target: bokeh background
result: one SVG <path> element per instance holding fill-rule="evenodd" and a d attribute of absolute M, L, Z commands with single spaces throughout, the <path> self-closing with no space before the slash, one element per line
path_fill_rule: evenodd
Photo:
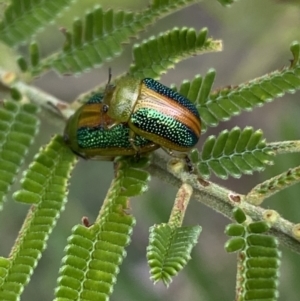
<path fill-rule="evenodd" d="M 178 64 L 175 69 L 170 71 L 162 77 L 161 81 L 166 85 L 174 83 L 179 85 L 183 79 L 191 79 L 197 74 L 205 74 L 210 67 L 216 69 L 217 73 L 214 89 L 228 85 L 234 85 L 245 82 L 287 65 L 292 56 L 289 50 L 290 43 L 295 40 L 300 41 L 300 1 L 259 0 L 239 1 L 230 8 L 222 7 L 217 1 L 207 0 L 164 18 L 142 33 L 138 41 L 174 27 L 191 26 L 199 29 L 207 27 L 212 38 L 223 40 L 224 51 L 195 57 Z M 137 221 L 132 238 L 132 243 L 127 249 L 127 256 L 122 266 L 112 300 L 133 301 L 188 300 L 225 301 L 234 299 L 236 264 L 235 255 L 227 254 L 224 250 L 224 243 L 227 238 L 224 233 L 224 227 L 230 222 L 219 214 L 201 204 L 191 201 L 184 223 L 188 225 L 200 224 L 203 228 L 198 244 L 192 254 L 192 260 L 184 270 L 174 280 L 168 289 L 161 284 L 153 285 L 149 278 L 149 271 L 146 260 L 146 250 L 149 227 L 156 223 L 166 222 L 176 193 L 174 188 L 153 178 L 147 193 L 140 197 L 132 199 L 131 206 Z M 99 210 L 113 176 L 112 162 L 92 162 L 80 160 L 75 169 L 70 185 L 69 199 L 64 212 L 49 240 L 48 247 L 23 295 L 21 300 L 53 300 L 53 294 L 64 247 L 74 225 L 80 223 L 82 216 L 88 216 L 90 221 L 94 220 Z M 268 141 L 290 140 L 299 139 L 300 92 L 283 97 L 252 112 L 246 112 L 208 131 L 201 140 L 210 135 L 216 134 L 223 129 L 230 129 L 235 126 L 244 127 L 248 125 L 263 130 Z M 61 77 L 51 71 L 35 81 L 36 86 L 63 100 L 71 102 L 80 94 L 107 80 L 107 68 L 112 66 L 113 74 L 126 71 L 132 60 L 131 48 L 137 40 L 133 40 L 126 46 L 122 56 L 91 72 L 78 76 Z M 75 16 L 82 16 L 86 9 L 97 3 L 106 8 L 115 7 L 137 10 L 142 9 L 148 4 L 148 0 L 86 0 L 75 2 L 72 8 L 38 34 L 37 39 L 44 56 L 54 52 L 63 44 L 63 37 L 58 29 L 62 26 L 70 27 Z M 7 256 L 29 207 L 16 203 L 9 197 L 0 216 L 0 256 Z M 299 277 L 300 273 L 300 261 L 299 256 L 282 247 L 283 254 L 279 300 L 300 301 Z M 240 193 L 245 193 L 261 181 L 299 164 L 299 154 L 282 156 L 275 159 L 275 165 L 260 174 L 224 181 L 213 179 L 217 182 Z M 296 185 L 267 200 L 262 206 L 277 210 L 284 217 L 294 222 L 300 222 L 300 186 Z M 40 146 L 46 144 L 52 135 L 63 131 L 63 122 L 48 112 L 41 111 L 42 123 L 40 133 L 27 159 L 28 164 Z M 14 70 L 13 54 L 0 44 L 0 65 Z M 21 51 L 26 53 L 26 49 L 21 47 Z"/>

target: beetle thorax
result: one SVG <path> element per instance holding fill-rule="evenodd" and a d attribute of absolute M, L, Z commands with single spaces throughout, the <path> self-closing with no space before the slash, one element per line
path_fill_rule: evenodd
<path fill-rule="evenodd" d="M 113 119 L 120 122 L 126 122 L 128 121 L 137 101 L 139 96 L 140 86 L 140 80 L 132 78 L 126 77 L 118 81 L 109 103 L 108 115 Z"/>

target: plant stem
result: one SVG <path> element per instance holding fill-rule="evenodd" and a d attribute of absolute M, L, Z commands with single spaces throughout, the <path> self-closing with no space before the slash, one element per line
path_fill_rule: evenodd
<path fill-rule="evenodd" d="M 268 220 L 267 217 L 269 210 L 256 206 L 244 201 L 245 196 L 237 193 L 221 186 L 208 181 L 205 181 L 194 174 L 183 171 L 176 176 L 167 171 L 167 160 L 157 153 L 154 153 L 152 163 L 148 169 L 151 174 L 174 186 L 179 187 L 181 186 L 183 182 L 190 184 L 194 189 L 193 198 L 202 203 L 227 217 L 232 220 L 232 209 L 237 206 L 241 208 L 246 214 L 254 220 Z M 278 213 L 278 217 L 273 221 L 271 230 L 268 232 L 277 237 L 281 242 L 284 245 L 290 249 L 300 254 L 300 241 L 293 236 L 293 230 L 294 224 L 283 218 Z"/>
<path fill-rule="evenodd" d="M 74 111 L 69 104 L 65 102 L 60 100 L 53 96 L 33 86 L 27 84 L 18 78 L 16 73 L 11 72 L 4 70 L 0 68 L 0 81 L 3 85 L 9 89 L 14 88 L 18 90 L 22 94 L 23 98 L 23 102 L 29 101 L 34 103 L 61 116 L 66 119 L 72 115 Z"/>

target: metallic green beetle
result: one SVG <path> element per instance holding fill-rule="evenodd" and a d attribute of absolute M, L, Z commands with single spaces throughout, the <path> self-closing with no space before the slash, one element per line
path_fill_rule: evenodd
<path fill-rule="evenodd" d="M 135 144 L 134 137 L 138 135 L 159 145 L 168 151 L 188 152 L 198 142 L 201 132 L 201 120 L 196 106 L 186 98 L 173 90 L 150 78 L 146 78 L 142 80 L 127 76 L 117 81 L 115 85 L 108 83 L 104 95 L 103 102 L 104 104 L 103 109 L 105 114 L 116 121 L 105 127 L 112 129 L 122 123 L 127 123 L 130 131 L 131 142 L 134 148 L 139 148 Z"/>
<path fill-rule="evenodd" d="M 134 144 L 137 146 L 138 150 L 132 146 L 129 135 L 130 131 L 127 125 L 123 123 L 121 123 L 109 129 L 105 128 L 104 124 L 110 126 L 114 121 L 107 115 L 103 113 L 103 96 L 100 94 L 96 94 L 90 98 L 88 102 L 80 107 L 68 120 L 64 132 L 64 139 L 66 143 L 72 150 L 77 155 L 86 159 L 105 160 L 112 160 L 117 156 L 122 156 L 137 155 L 152 151 L 160 147 L 158 145 L 137 134 L 134 138 Z"/>

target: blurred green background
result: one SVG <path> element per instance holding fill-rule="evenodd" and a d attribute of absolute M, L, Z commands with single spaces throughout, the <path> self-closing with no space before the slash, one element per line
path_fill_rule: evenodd
<path fill-rule="evenodd" d="M 184 61 L 162 77 L 161 82 L 166 85 L 179 84 L 185 79 L 192 79 L 195 74 L 205 74 L 210 67 L 218 70 L 214 88 L 230 85 L 236 85 L 288 65 L 292 56 L 289 50 L 290 43 L 295 40 L 300 41 L 300 8 L 299 1 L 277 1 L 265 0 L 239 1 L 230 8 L 224 8 L 217 1 L 206 0 L 165 18 L 142 33 L 140 40 L 176 26 L 191 26 L 199 29 L 207 27 L 212 38 L 224 40 L 224 52 L 207 54 Z M 223 245 L 227 238 L 224 233 L 224 227 L 229 221 L 222 216 L 201 204 L 192 201 L 183 224 L 188 225 L 200 224 L 203 228 L 198 244 L 187 267 L 174 280 L 168 289 L 161 284 L 153 285 L 149 278 L 149 271 L 146 261 L 146 248 L 148 241 L 148 229 L 152 224 L 166 222 L 176 193 L 174 188 L 153 178 L 148 191 L 142 197 L 131 199 L 131 206 L 137 222 L 126 258 L 122 266 L 116 287 L 111 300 L 132 301 L 185 300 L 225 301 L 234 299 L 236 264 L 235 255 L 226 254 Z M 48 247 L 23 295 L 21 300 L 53 300 L 53 293 L 64 248 L 72 227 L 80 222 L 82 216 L 87 216 L 91 222 L 96 217 L 113 176 L 112 162 L 91 162 L 80 160 L 74 171 L 70 186 L 69 200 L 56 228 L 49 239 Z M 235 126 L 244 127 L 248 125 L 263 130 L 268 141 L 289 140 L 298 139 L 300 133 L 299 124 L 299 92 L 284 97 L 251 112 L 247 112 L 207 132 L 202 140 L 209 135 L 216 134 L 223 129 L 230 129 Z M 36 86 L 65 101 L 72 101 L 80 94 L 100 83 L 106 81 L 108 66 L 112 67 L 113 74 L 126 71 L 132 61 L 131 50 L 136 40 L 126 46 L 122 56 L 91 72 L 78 76 L 61 77 L 51 71 L 35 81 Z M 62 26 L 69 28 L 74 16 L 82 16 L 86 10 L 94 4 L 101 4 L 104 8 L 117 7 L 135 10 L 143 9 L 149 2 L 145 0 L 121 1 L 117 0 L 103 1 L 85 0 L 74 3 L 72 9 L 64 13 L 55 23 L 50 25 L 37 35 L 43 57 L 54 52 L 62 45 L 63 38 L 58 28 Z M 0 256 L 7 256 L 29 207 L 15 203 L 10 198 L 5 204 L 0 220 Z M 300 258 L 283 247 L 283 260 L 281 269 L 280 300 L 296 301 L 300 299 L 299 277 L 300 273 Z M 225 181 L 211 179 L 240 193 L 245 193 L 262 180 L 299 164 L 298 154 L 276 158 L 274 166 L 270 167 L 263 173 Z M 267 200 L 262 206 L 277 210 L 284 217 L 294 222 L 300 222 L 299 184 Z M 42 124 L 40 133 L 32 150 L 27 159 L 28 164 L 40 146 L 48 142 L 52 134 L 62 133 L 64 124 L 44 110 L 41 114 Z M 13 54 L 0 44 L 0 65 L 10 69 L 14 69 Z"/>

